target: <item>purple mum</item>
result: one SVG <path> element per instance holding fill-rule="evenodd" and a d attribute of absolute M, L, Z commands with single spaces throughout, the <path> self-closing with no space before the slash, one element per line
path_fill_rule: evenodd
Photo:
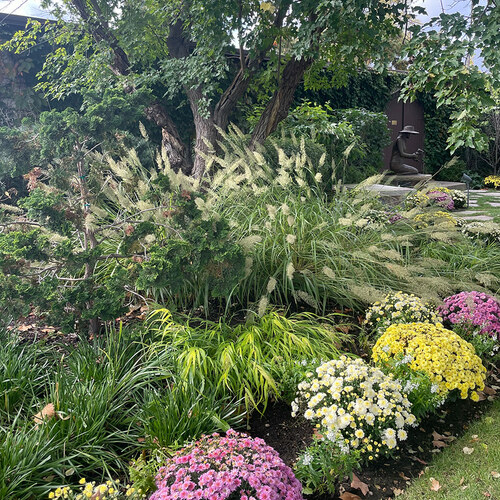
<path fill-rule="evenodd" d="M 448 210 L 454 210 L 454 202 L 451 196 L 447 193 L 438 190 L 428 191 L 427 196 L 431 199 L 438 205 Z"/>
<path fill-rule="evenodd" d="M 150 500 L 203 499 L 214 500 L 303 500 L 301 483 L 296 479 L 292 471 L 281 459 L 276 451 L 259 438 L 254 438 L 229 430 L 224 438 L 215 433 L 210 436 L 204 436 L 197 442 L 179 451 L 160 468 L 156 477 L 157 491 L 151 496 Z"/>
<path fill-rule="evenodd" d="M 484 293 L 473 291 L 471 292 L 463 292 L 446 298 L 443 305 L 439 306 L 438 312 L 444 320 L 452 324 L 456 324 L 477 329 L 480 333 L 489 335 L 494 338 L 500 339 L 500 302 L 493 297 Z"/>

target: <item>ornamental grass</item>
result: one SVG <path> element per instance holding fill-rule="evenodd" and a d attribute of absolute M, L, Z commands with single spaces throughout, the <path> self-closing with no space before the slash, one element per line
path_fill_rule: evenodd
<path fill-rule="evenodd" d="M 413 370 L 425 372 L 436 386 L 436 391 L 444 397 L 448 396 L 452 391 L 457 390 L 462 399 L 469 397 L 476 402 L 479 398 L 477 392 L 483 390 L 486 370 L 471 344 L 452 331 L 448 330 L 439 324 L 424 323 L 395 324 L 388 328 L 377 341 L 373 349 L 372 358 L 376 363 L 383 364 L 392 359 L 402 356 L 408 356 L 409 365 Z"/>

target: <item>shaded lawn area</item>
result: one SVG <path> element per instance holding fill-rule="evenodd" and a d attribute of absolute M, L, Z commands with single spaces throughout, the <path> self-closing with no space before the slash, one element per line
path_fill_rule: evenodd
<path fill-rule="evenodd" d="M 428 499 L 465 500 L 475 500 L 487 498 L 494 500 L 500 500 L 500 400 L 497 399 L 483 418 L 473 423 L 465 434 L 440 453 L 431 464 L 427 466 L 421 477 L 414 481 L 405 493 L 399 497 L 401 500 Z"/>

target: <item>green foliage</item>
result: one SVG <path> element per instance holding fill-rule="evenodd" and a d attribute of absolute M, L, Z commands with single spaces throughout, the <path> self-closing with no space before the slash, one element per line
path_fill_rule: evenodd
<path fill-rule="evenodd" d="M 169 363 L 167 354 L 151 360 L 141 344 L 133 341 L 120 331 L 110 333 L 90 343 L 84 341 L 68 355 L 58 356 L 40 343 L 21 345 L 19 341 L 3 334 L 0 349 L 0 380 L 5 398 L 0 411 L 0 494 L 3 498 L 43 498 L 54 485 L 75 481 L 83 476 L 102 477 L 113 473 L 123 473 L 127 468 L 127 460 L 137 453 L 141 445 L 138 439 L 144 435 L 137 422 L 143 400 L 149 391 L 164 384 L 164 380 L 169 378 Z M 42 417 L 33 423 L 33 416 L 49 403 L 53 404 L 53 411 L 47 410 L 45 422 Z"/>
<path fill-rule="evenodd" d="M 360 460 L 360 452 L 357 450 L 352 450 L 348 453 L 342 453 L 337 444 L 325 438 L 317 436 L 313 438 L 313 443 L 305 449 L 298 459 L 294 468 L 295 475 L 303 485 L 303 491 L 307 494 L 322 494 L 327 492 L 332 494 L 336 494 L 336 488 L 339 478 L 349 475 L 359 466 Z"/>
<path fill-rule="evenodd" d="M 416 92 L 421 91 L 433 92 L 438 106 L 453 106 L 450 117 L 451 124 L 448 130 L 447 144 L 452 154 L 462 146 L 484 150 L 489 142 L 479 127 L 482 114 L 496 104 L 491 95 L 499 89 L 500 60 L 497 49 L 499 33 L 498 26 L 498 9 L 495 2 L 480 3 L 476 0 L 472 0 L 470 12 L 465 15 L 460 13 L 448 14 L 443 13 L 439 17 L 431 19 L 423 28 L 419 26 L 412 27 L 413 35 L 407 47 L 407 54 L 412 60 L 408 75 L 404 81 L 406 97 L 414 97 Z M 485 70 L 471 63 L 471 57 L 477 58 L 476 50 L 478 50 Z"/>
<path fill-rule="evenodd" d="M 356 158 L 349 157 L 349 161 L 347 162 L 348 170 L 343 177 L 344 182 L 361 182 L 367 178 L 378 173 L 383 168 L 383 151 L 390 143 L 390 136 L 387 124 L 387 116 L 381 112 L 373 112 L 362 108 L 342 109 L 337 114 L 342 121 L 351 125 L 354 133 L 359 137 L 364 149 L 365 154 Z"/>
<path fill-rule="evenodd" d="M 241 400 L 248 410 L 261 405 L 265 407 L 270 399 L 280 397 L 278 377 L 286 367 L 293 368 L 296 359 L 310 360 L 322 356 L 338 356 L 338 344 L 347 337 L 326 319 L 320 319 L 310 314 L 299 316 L 286 317 L 274 312 L 269 313 L 260 318 L 250 320 L 233 328 L 221 320 L 217 323 L 204 322 L 198 327 L 174 322 L 169 311 L 165 309 L 159 309 L 153 313 L 151 327 L 157 332 L 156 337 L 159 341 L 151 346 L 157 353 L 168 347 L 173 347 L 177 353 L 177 369 L 182 379 L 198 387 L 213 384 L 219 397 L 231 396 L 237 401 Z"/>
<path fill-rule="evenodd" d="M 54 361 L 54 357 L 50 350 L 40 343 L 32 345 L 22 344 L 20 340 L 0 329 L 0 340 L 1 344 L 0 355 L 0 392 L 2 399 L 0 410 L 0 424 L 11 423 L 20 417 L 29 419 L 34 412 L 34 405 L 37 398 L 43 397 L 49 378 L 49 368 Z"/>
<path fill-rule="evenodd" d="M 373 112 L 383 112 L 387 103 L 391 98 L 392 93 L 398 88 L 402 78 L 399 73 L 379 74 L 378 72 L 362 70 L 350 76 L 346 85 L 341 87 L 327 87 L 316 90 L 299 86 L 296 95 L 296 102 L 304 100 L 321 103 L 328 102 L 333 109 L 358 108 L 363 108 Z M 328 73 L 332 70 L 327 66 L 323 71 Z M 330 79 L 329 75 L 325 78 Z"/>
<path fill-rule="evenodd" d="M 220 430 L 224 431 L 240 426 L 244 416 L 238 409 L 238 403 L 229 395 L 221 397 L 209 378 L 197 387 L 187 383 L 180 378 L 173 378 L 167 389 L 152 391 L 147 393 L 144 400 L 139 418 L 144 430 L 148 447 L 153 449 L 157 447 L 174 450 L 181 447 L 187 442 L 198 439 L 204 434 L 210 434 Z"/>
<path fill-rule="evenodd" d="M 28 125 L 26 124 L 18 128 L 4 127 L 0 127 L 0 182 L 4 189 L 11 188 L 9 180 L 25 174 L 31 169 L 32 161 L 32 156 L 36 151 L 35 131 Z M 16 182 L 13 187 L 20 191 L 22 188 L 21 183 Z"/>
<path fill-rule="evenodd" d="M 305 138 L 305 151 L 316 172 L 321 174 L 325 180 L 331 180 L 324 185 L 326 190 L 331 190 L 335 179 L 340 179 L 345 183 L 360 182 L 378 172 L 382 166 L 382 151 L 389 143 L 389 135 L 386 114 L 371 112 L 364 109 L 351 109 L 333 110 L 328 103 L 320 105 L 305 101 L 292 110 L 281 125 L 281 137 L 278 145 L 289 157 L 300 152 L 300 144 L 298 140 L 293 140 L 294 136 Z M 320 167 L 320 158 L 324 152 L 327 156 Z M 277 155 L 274 151 L 274 156 L 269 157 L 278 165 Z"/>
<path fill-rule="evenodd" d="M 50 490 L 62 485 L 74 485 L 83 477 L 95 481 L 126 476 L 130 460 L 143 452 L 145 458 L 164 456 L 168 451 L 162 447 L 172 450 L 206 433 L 224 430 L 239 423 L 242 418 L 239 402 L 218 396 L 210 385 L 191 386 L 175 371 L 177 351 L 170 346 L 156 345 L 135 332 L 127 332 L 120 329 L 109 331 L 91 341 L 81 340 L 76 348 L 61 355 L 58 345 L 47 347 L 39 340 L 32 344 L 23 343 L 11 334 L 0 331 L 0 392 L 2 396 L 0 411 L 0 497 L 20 499 L 46 498 Z"/>

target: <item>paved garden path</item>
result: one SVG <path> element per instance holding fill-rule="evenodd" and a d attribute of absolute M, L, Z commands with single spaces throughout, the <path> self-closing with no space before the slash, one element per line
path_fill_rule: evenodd
<path fill-rule="evenodd" d="M 484 208 L 479 210 L 478 200 L 484 196 L 492 197 L 499 200 L 497 201 L 488 201 L 484 204 L 496 208 L 500 207 L 500 191 L 470 190 L 470 196 L 469 209 L 455 212 L 454 215 L 463 219 L 478 221 L 488 221 L 493 220 L 493 216 L 485 214 Z"/>

